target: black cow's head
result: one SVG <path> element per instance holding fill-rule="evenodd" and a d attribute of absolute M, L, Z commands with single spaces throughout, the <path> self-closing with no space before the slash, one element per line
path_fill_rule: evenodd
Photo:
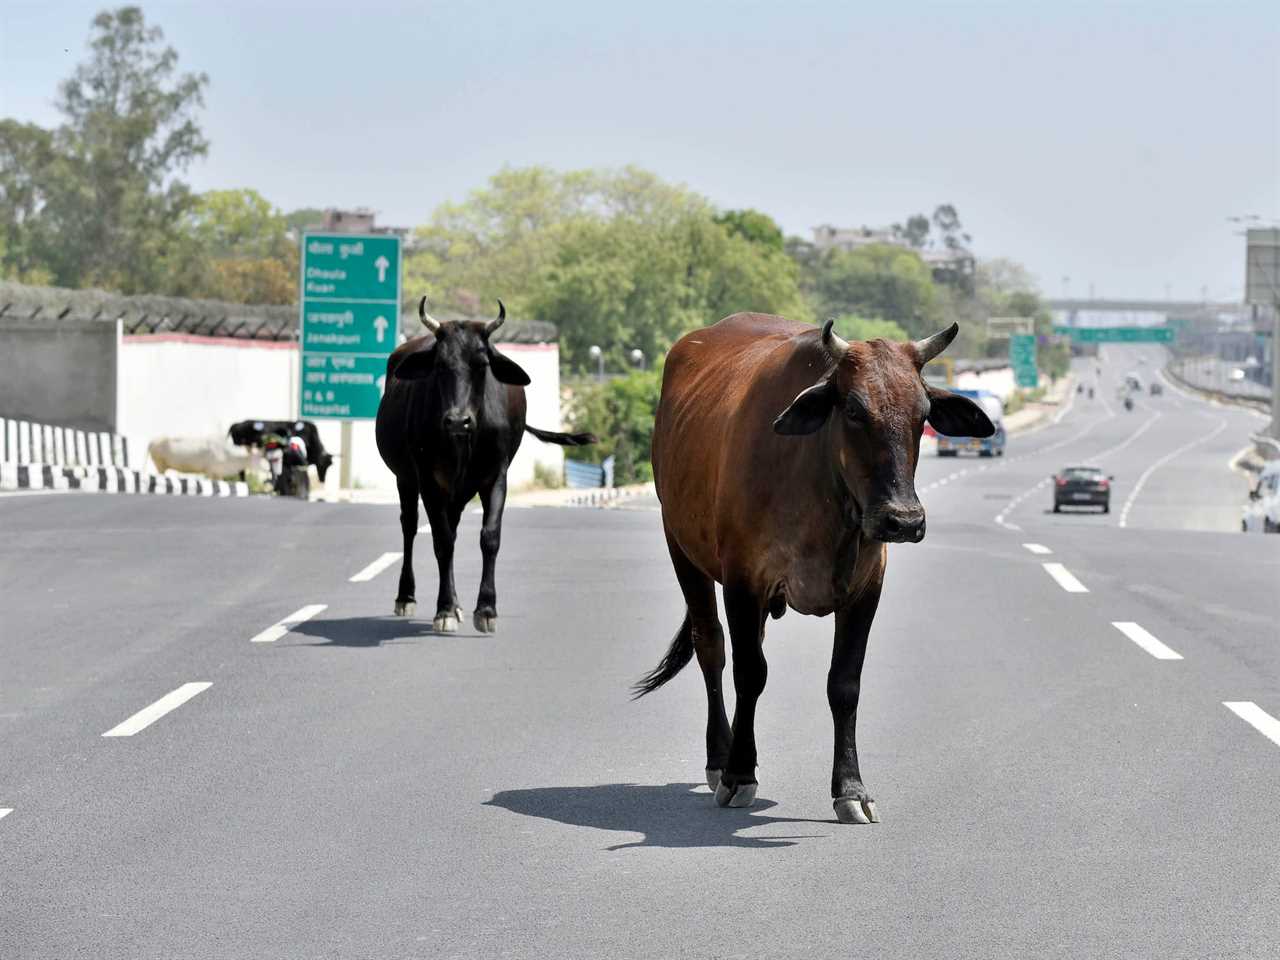
<path fill-rule="evenodd" d="M 323 484 L 325 481 L 326 475 L 334 459 L 332 455 L 326 452 L 318 457 L 315 464 L 319 480 Z"/>
<path fill-rule="evenodd" d="M 823 378 L 799 394 L 774 422 L 774 432 L 785 435 L 809 435 L 828 425 L 834 463 L 859 511 L 863 535 L 884 542 L 919 542 L 925 536 L 925 512 L 913 486 L 923 425 L 926 420 L 939 432 L 951 436 L 990 437 L 995 428 L 980 407 L 968 398 L 926 385 L 920 372 L 924 364 L 942 352 L 958 333 L 958 324 L 916 343 L 897 343 L 880 340 L 847 342 L 834 333 L 829 319 L 822 329 L 822 344 L 834 364 Z"/>
<path fill-rule="evenodd" d="M 519 365 L 496 350 L 490 342 L 490 337 L 505 321 L 505 308 L 499 300 L 499 314 L 495 320 L 487 322 L 473 321 L 439 322 L 426 313 L 426 298 L 422 297 L 419 309 L 420 317 L 435 338 L 430 347 L 407 355 L 395 369 L 395 377 L 404 380 L 431 379 L 435 410 L 439 411 L 439 428 L 452 438 L 464 440 L 474 435 L 482 424 L 487 381 L 489 377 L 502 384 L 528 385 L 531 379 Z"/>

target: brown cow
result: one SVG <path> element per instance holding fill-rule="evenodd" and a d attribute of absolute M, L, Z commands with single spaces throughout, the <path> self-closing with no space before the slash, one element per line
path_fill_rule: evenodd
<path fill-rule="evenodd" d="M 652 462 L 670 556 L 687 603 L 686 617 L 662 663 L 636 685 L 637 696 L 653 691 L 677 673 L 696 652 L 708 695 L 707 780 L 721 806 L 748 806 L 757 792 L 754 712 L 768 672 L 762 648 L 766 612 L 780 618 L 788 606 L 802 614 L 835 615 L 834 651 L 826 689 L 836 731 L 831 795 L 840 822 L 879 822 L 875 806 L 861 779 L 855 741 L 856 712 L 866 643 L 880 595 L 888 542 L 919 542 L 925 535 L 925 514 L 914 489 L 914 475 L 924 421 L 948 436 L 990 436 L 994 428 L 982 409 L 968 399 L 924 384 L 920 367 L 947 347 L 958 331 L 957 324 L 918 343 L 844 342 L 828 322 L 820 329 L 767 314 L 737 314 L 682 338 L 668 354 L 653 437 Z M 737 701 L 732 729 L 727 721 L 721 690 L 725 654 L 714 585 L 723 584 Z"/>

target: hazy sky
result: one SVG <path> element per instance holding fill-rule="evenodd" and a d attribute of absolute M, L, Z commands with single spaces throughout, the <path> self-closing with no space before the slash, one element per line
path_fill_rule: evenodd
<path fill-rule="evenodd" d="M 956 205 L 981 257 L 1007 256 L 1027 264 L 1050 295 L 1082 294 L 1192 298 L 1237 299 L 1243 284 L 1243 240 L 1226 217 L 1245 213 L 1280 218 L 1280 17 L 1276 3 L 1051 3 L 654 2 L 282 3 L 143 3 L 150 21 L 161 26 L 187 69 L 210 75 L 203 126 L 212 143 L 209 157 L 187 173 L 196 189 L 254 186 L 279 207 L 370 205 L 385 223 L 417 225 L 442 201 L 461 198 L 503 165 L 545 164 L 564 169 L 635 164 L 698 190 L 722 208 L 756 206 L 801 236 L 816 224 L 881 225 L 947 201 Z M 82 56 L 96 3 L 6 0 L 0 8 L 0 114 L 52 126 L 54 88 Z"/>

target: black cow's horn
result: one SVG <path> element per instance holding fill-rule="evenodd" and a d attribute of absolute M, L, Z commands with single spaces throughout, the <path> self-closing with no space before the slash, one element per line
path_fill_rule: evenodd
<path fill-rule="evenodd" d="M 849 350 L 849 343 L 833 331 L 834 318 L 828 318 L 822 326 L 822 339 L 829 351 L 837 358 L 842 357 Z"/>
<path fill-rule="evenodd" d="M 957 334 L 959 329 L 958 324 L 953 322 L 949 327 L 925 339 L 913 342 L 918 355 L 920 364 L 923 365 L 936 357 L 950 344 Z"/>
<path fill-rule="evenodd" d="M 497 318 L 487 323 L 484 332 L 486 337 L 490 336 L 501 327 L 505 320 L 505 307 L 500 299 L 498 300 L 499 308 L 499 313 Z"/>
<path fill-rule="evenodd" d="M 423 296 L 420 301 L 419 308 L 419 315 L 422 322 L 427 329 L 433 334 L 438 332 L 441 326 L 440 322 L 426 312 L 427 297 Z"/>

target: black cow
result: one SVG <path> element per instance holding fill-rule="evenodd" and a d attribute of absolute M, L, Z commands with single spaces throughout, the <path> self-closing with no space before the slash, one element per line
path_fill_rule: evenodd
<path fill-rule="evenodd" d="M 427 512 L 439 571 L 439 588 L 433 627 L 440 632 L 456 631 L 462 618 L 454 583 L 453 558 L 457 527 L 465 505 L 478 493 L 484 510 L 480 543 L 483 556 L 483 572 L 473 623 L 481 633 L 496 630 L 496 595 L 494 572 L 506 492 L 506 473 L 526 431 L 542 441 L 573 447 L 596 442 L 591 433 L 569 434 L 540 430 L 525 424 L 526 400 L 523 388 L 531 380 L 523 369 L 489 342 L 506 317 L 501 300 L 495 321 L 438 322 L 426 313 L 426 297 L 419 304 L 420 318 L 431 333 L 402 343 L 388 359 L 385 392 L 377 414 L 376 437 L 380 455 L 397 478 L 404 552 L 394 612 L 398 616 L 413 616 L 416 610 L 412 549 L 418 526 L 418 498 Z"/>
<path fill-rule="evenodd" d="M 227 433 L 232 443 L 241 446 L 261 446 L 265 435 L 275 434 L 287 438 L 291 436 L 300 436 L 307 447 L 307 463 L 316 467 L 320 482 L 324 483 L 327 472 L 334 459 L 332 455 L 326 452 L 320 438 L 318 430 L 314 422 L 302 420 L 291 421 L 245 420 L 233 424 Z"/>

